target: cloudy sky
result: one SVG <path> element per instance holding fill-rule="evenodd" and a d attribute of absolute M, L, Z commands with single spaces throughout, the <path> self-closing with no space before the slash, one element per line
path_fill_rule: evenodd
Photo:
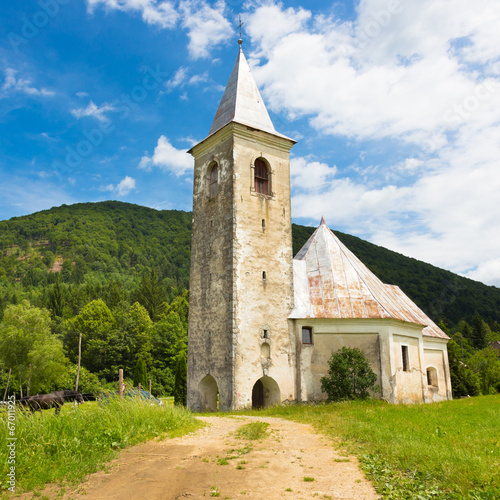
<path fill-rule="evenodd" d="M 243 17 L 244 49 L 277 131 L 299 140 L 292 152 L 293 217 L 296 223 L 316 225 L 323 214 L 329 226 L 447 269 L 500 287 L 500 5 L 498 0 L 386 0 L 335 1 L 147 0 L 20 0 L 2 3 L 0 36 L 0 220 L 67 203 L 116 199 L 160 209 L 192 209 L 192 159 L 185 151 L 206 136 L 237 54 L 238 13 Z"/>

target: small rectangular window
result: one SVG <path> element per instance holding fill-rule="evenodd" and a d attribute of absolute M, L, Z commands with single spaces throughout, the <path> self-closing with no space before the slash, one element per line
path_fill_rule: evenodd
<path fill-rule="evenodd" d="M 268 330 L 264 329 L 263 332 L 263 338 L 267 339 L 268 337 L 269 339 Z"/>
<path fill-rule="evenodd" d="M 310 327 L 302 327 L 302 343 L 305 344 L 312 344 L 312 328 Z"/>
<path fill-rule="evenodd" d="M 255 191 L 264 195 L 268 195 L 268 191 L 269 177 L 268 169 L 266 164 L 263 159 L 258 158 L 260 159 L 256 159 L 254 164 L 255 168 L 254 174 L 255 180 Z"/>
<path fill-rule="evenodd" d="M 428 385 L 434 387 L 438 387 L 438 380 L 437 371 L 434 367 L 430 367 L 428 368 L 427 369 L 427 379 Z"/>
<path fill-rule="evenodd" d="M 408 346 L 404 345 L 400 347 L 402 347 L 402 361 L 403 371 L 409 371 L 409 359 Z"/>

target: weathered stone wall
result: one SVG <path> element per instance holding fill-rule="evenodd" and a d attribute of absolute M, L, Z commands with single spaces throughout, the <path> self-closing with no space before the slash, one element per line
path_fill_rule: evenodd
<path fill-rule="evenodd" d="M 358 348 L 364 353 L 377 377 L 377 383 L 380 387 L 380 397 L 392 403 L 413 403 L 451 399 L 451 388 L 446 348 L 446 340 L 422 337 L 421 326 L 392 320 L 378 319 L 292 319 L 290 323 L 295 333 L 297 366 L 296 383 L 298 401 L 316 401 L 326 399 L 326 395 L 321 390 L 321 378 L 328 373 L 328 361 L 332 353 L 344 346 Z M 438 382 L 436 387 L 429 387 L 427 383 L 427 366 L 436 367 Z M 301 332 L 303 326 L 313 327 L 313 344 L 302 344 Z M 402 344 L 408 347 L 408 364 L 406 372 L 403 369 L 402 354 Z"/>
<path fill-rule="evenodd" d="M 188 335 L 188 406 L 195 410 L 201 410 L 207 407 L 207 397 L 200 388 L 200 383 L 208 374 L 214 378 L 219 392 L 219 409 L 230 409 L 232 405 L 233 383 L 232 361 L 233 265 L 233 141 L 231 136 L 221 130 L 216 136 L 194 149 L 195 161 L 193 196 L 193 220 L 191 253 L 190 304 Z M 210 168 L 215 160 L 218 165 L 218 193 L 213 198 L 209 197 Z"/>
<path fill-rule="evenodd" d="M 427 380 L 425 391 L 425 402 L 435 402 L 445 400 L 452 399 L 452 394 L 451 381 L 449 369 L 447 350 L 447 345 L 445 340 L 431 339 L 424 338 L 423 344 L 424 346 L 424 368 L 426 372 L 428 368 L 435 368 L 437 377 L 435 385 L 429 385 Z"/>
<path fill-rule="evenodd" d="M 380 348 L 379 334 L 373 321 L 359 320 L 302 319 L 304 320 L 290 320 L 295 325 L 296 335 L 296 345 L 299 375 L 297 379 L 298 388 L 297 399 L 304 402 L 325 400 L 327 396 L 321 389 L 321 378 L 327 374 L 329 369 L 328 362 L 332 353 L 344 347 L 359 348 L 368 360 L 372 369 L 377 376 L 377 384 L 380 385 L 381 377 Z M 303 344 L 301 335 L 303 326 L 313 328 L 313 344 Z"/>
<path fill-rule="evenodd" d="M 421 338 L 405 335 L 404 332 L 398 331 L 398 334 L 393 334 L 392 339 L 392 352 L 395 370 L 393 374 L 393 392 L 391 398 L 391 402 L 398 403 L 411 403 L 422 402 L 424 395 L 423 378 L 425 375 L 421 353 Z M 409 365 L 406 371 L 403 369 L 402 346 L 408 347 L 408 357 Z"/>
<path fill-rule="evenodd" d="M 235 172 L 234 187 L 235 223 L 234 236 L 234 310 L 235 316 L 233 345 L 235 377 L 234 394 L 234 408 L 251 407 L 253 385 L 263 377 L 270 377 L 278 384 L 280 392 L 279 400 L 294 399 L 294 348 L 290 338 L 287 318 L 292 308 L 293 300 L 292 248 L 289 152 L 292 145 L 291 141 L 237 125 L 235 132 L 234 157 Z M 254 161 L 260 157 L 264 158 L 270 168 L 269 195 L 264 195 L 254 192 Z"/>
<path fill-rule="evenodd" d="M 257 380 L 263 378 L 264 392 L 276 399 L 275 381 L 279 387 L 279 400 L 294 399 L 294 348 L 290 338 L 287 318 L 293 302 L 289 151 L 292 141 L 232 123 L 192 149 L 195 161 L 189 331 L 188 358 L 188 406 L 196 410 L 207 408 L 213 383 L 199 385 L 208 374 L 215 379 L 219 392 L 219 409 L 240 408 L 252 405 L 252 390 Z M 254 191 L 254 161 L 260 157 L 264 157 L 270 168 L 270 193 L 267 197 Z M 219 165 L 218 195 L 210 198 L 208 188 L 211 167 L 214 161 Z"/>

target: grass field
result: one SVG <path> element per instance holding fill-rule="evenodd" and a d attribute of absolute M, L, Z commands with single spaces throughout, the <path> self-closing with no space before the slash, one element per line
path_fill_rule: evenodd
<path fill-rule="evenodd" d="M 157 437 L 172 437 L 189 432 L 202 426 L 187 409 L 177 407 L 149 405 L 143 401 L 132 399 L 121 400 L 117 398 L 105 404 L 87 403 L 75 407 L 70 404 L 63 405 L 61 415 L 56 416 L 53 410 L 31 415 L 16 410 L 15 424 L 16 450 L 15 462 L 16 472 L 16 493 L 40 489 L 47 483 L 78 483 L 88 474 L 103 468 L 106 463 L 117 455 L 119 449 Z M 7 432 L 0 432 L 0 494 L 8 488 Z M 2 429 L 7 430 L 7 414 L 0 415 Z"/>
<path fill-rule="evenodd" d="M 311 406 L 305 405 L 274 407 L 251 414 L 277 416 L 311 424 L 320 432 L 331 436 L 337 445 L 358 456 L 365 472 L 383 498 L 392 499 L 500 499 L 500 394 L 425 405 L 391 405 L 381 401 L 349 402 Z"/>
<path fill-rule="evenodd" d="M 500 500 L 500 394 L 425 405 L 390 405 L 381 401 L 352 402 L 314 405 L 288 405 L 243 414 L 276 416 L 312 424 L 317 431 L 331 437 L 334 445 L 358 456 L 364 470 L 379 492 L 385 499 L 443 499 Z M 168 405 L 157 407 L 134 401 L 117 399 L 106 405 L 90 403 L 77 407 L 65 404 L 59 418 L 51 411 L 29 416 L 16 411 L 16 492 L 42 489 L 46 483 L 78 483 L 88 474 L 103 468 L 106 462 L 115 457 L 120 449 L 158 436 L 171 437 L 192 431 L 201 425 L 188 410 Z M 7 484 L 7 433 L 3 431 L 0 435 L 0 485 L 5 492 Z M 247 439 L 257 439 L 266 434 L 266 428 L 252 423 L 242 427 L 239 432 Z M 0 415 L 0 425 L 7 429 L 6 413 Z"/>

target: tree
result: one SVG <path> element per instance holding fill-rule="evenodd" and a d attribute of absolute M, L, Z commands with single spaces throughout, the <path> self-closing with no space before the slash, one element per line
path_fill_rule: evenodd
<path fill-rule="evenodd" d="M 174 300 L 166 307 L 165 316 L 172 312 L 177 313 L 187 334 L 188 319 L 189 309 L 189 291 L 187 290 L 183 292 L 183 294 L 176 297 L 175 296 Z"/>
<path fill-rule="evenodd" d="M 82 365 L 90 371 L 110 378 L 116 374 L 117 366 L 121 360 L 124 346 L 117 331 L 115 318 L 103 300 L 99 299 L 88 303 L 77 316 L 68 321 L 69 332 L 68 337 L 68 346 L 72 356 L 72 361 L 76 363 L 78 340 L 79 334 L 82 333 Z"/>
<path fill-rule="evenodd" d="M 148 366 L 152 363 L 152 359 L 151 352 L 153 345 L 152 330 L 153 324 L 147 311 L 142 305 L 136 302 L 129 308 L 129 325 L 127 341 L 132 343 L 131 347 L 137 359 L 143 359 Z"/>
<path fill-rule="evenodd" d="M 54 316 L 62 317 L 63 315 L 64 303 L 64 299 L 59 279 L 57 279 L 54 284 L 51 288 L 48 295 L 48 309 L 52 312 Z"/>
<path fill-rule="evenodd" d="M 133 373 L 138 359 L 144 360 L 148 369 L 150 368 L 153 362 L 152 350 L 153 348 L 153 324 L 146 309 L 137 302 L 130 306 L 122 302 L 119 307 L 114 310 L 117 323 L 117 329 L 123 342 L 124 348 L 123 356 L 121 360 L 122 367 L 126 373 Z"/>
<path fill-rule="evenodd" d="M 479 351 L 470 358 L 469 363 L 473 371 L 478 375 L 481 386 L 481 392 L 486 395 L 492 393 L 496 393 L 497 391 L 496 387 L 500 384 L 500 361 L 498 358 L 498 351 L 490 348 L 486 348 L 480 351 Z"/>
<path fill-rule="evenodd" d="M 26 300 L 17 305 L 11 305 L 6 308 L 3 321 L 0 325 L 0 361 L 6 370 L 11 368 L 17 379 L 22 385 L 26 384 L 27 392 L 40 390 L 44 388 L 49 388 L 58 381 L 65 372 L 67 360 L 64 355 L 62 342 L 50 331 L 50 314 L 48 310 L 34 307 Z"/>
<path fill-rule="evenodd" d="M 173 373 L 177 360 L 177 356 L 181 351 L 186 349 L 185 344 L 187 340 L 187 333 L 177 313 L 173 312 L 161 316 L 160 320 L 154 323 L 152 331 L 153 335 L 153 348 L 152 352 L 153 362 L 150 371 L 150 377 L 155 388 L 155 393 L 171 395 L 175 384 Z"/>
<path fill-rule="evenodd" d="M 148 387 L 148 380 L 146 363 L 143 359 L 139 358 L 137 361 L 134 371 L 133 382 L 134 387 L 137 387 L 140 383 L 143 388 Z"/>
<path fill-rule="evenodd" d="M 482 349 L 486 347 L 486 342 L 487 336 L 491 334 L 491 331 L 487 323 L 476 313 L 473 319 L 472 324 L 472 332 L 473 342 L 474 346 L 478 349 Z"/>
<path fill-rule="evenodd" d="M 83 393 L 98 393 L 103 391 L 103 387 L 97 375 L 90 372 L 81 366 L 80 370 L 79 385 L 78 390 Z M 77 373 L 77 365 L 69 364 L 64 377 L 59 385 L 60 389 L 72 388 L 75 382 L 75 378 Z"/>
<path fill-rule="evenodd" d="M 452 338 L 448 343 L 448 354 L 453 397 L 462 397 L 479 395 L 480 392 L 479 381 L 478 377 L 469 366 L 462 361 L 461 347 Z"/>
<path fill-rule="evenodd" d="M 166 300 L 166 295 L 160 280 L 157 276 L 154 268 L 152 268 L 149 276 L 144 275 L 141 281 L 139 288 L 136 293 L 136 300 L 145 307 L 149 314 L 151 320 L 156 321 L 157 318 L 162 311 L 163 305 Z"/>
<path fill-rule="evenodd" d="M 371 368 L 368 361 L 360 349 L 356 348 L 342 347 L 343 348 L 333 353 L 329 361 L 329 374 L 321 378 L 322 389 L 328 396 L 328 401 L 335 401 L 361 399 L 365 399 L 369 397 L 369 391 L 374 389 L 377 377 Z"/>
<path fill-rule="evenodd" d="M 187 360 L 186 351 L 182 350 L 177 356 L 176 361 L 174 372 L 175 379 L 174 394 L 174 404 L 177 405 L 187 406 Z"/>
<path fill-rule="evenodd" d="M 162 315 L 160 321 L 156 322 L 153 327 L 153 337 L 154 341 L 153 356 L 155 360 L 155 364 L 159 363 L 163 366 L 173 367 L 175 363 L 175 359 L 181 350 L 186 349 L 184 344 L 187 340 L 187 333 L 177 313 L 170 312 L 166 315 Z"/>

